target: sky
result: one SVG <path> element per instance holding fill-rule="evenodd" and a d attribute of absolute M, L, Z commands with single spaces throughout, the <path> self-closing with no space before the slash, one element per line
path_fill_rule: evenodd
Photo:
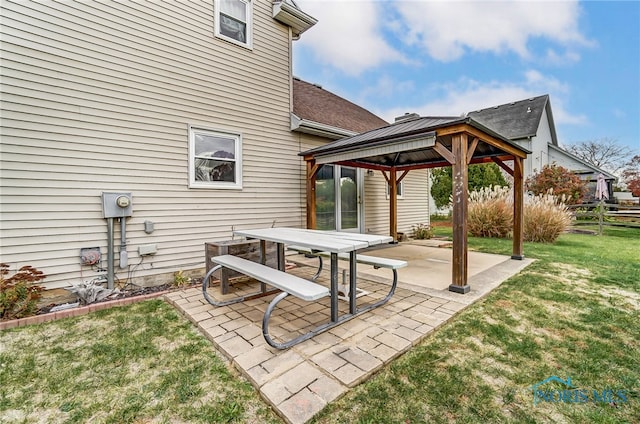
<path fill-rule="evenodd" d="M 317 19 L 318 23 L 294 41 L 293 70 L 295 76 L 320 86 L 369 110 L 389 122 L 406 113 L 417 113 L 423 116 L 459 116 L 471 111 L 521 100 L 545 94 L 549 95 L 560 146 L 605 138 L 612 139 L 640 154 L 640 1 L 447 1 L 423 0 L 401 1 L 366 0 L 296 0 L 296 4 L 305 12 Z"/>

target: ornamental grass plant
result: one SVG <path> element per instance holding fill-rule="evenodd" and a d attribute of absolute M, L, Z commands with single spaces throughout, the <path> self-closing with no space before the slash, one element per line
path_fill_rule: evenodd
<path fill-rule="evenodd" d="M 565 203 L 564 196 L 560 197 L 554 196 L 551 190 L 549 192 L 529 197 L 525 203 L 524 208 L 524 218 L 523 233 L 525 241 L 535 242 L 552 243 L 570 226 L 572 217 Z"/>
<path fill-rule="evenodd" d="M 513 218 L 513 208 L 511 200 L 511 190 L 507 187 L 494 186 L 482 188 L 469 194 L 468 215 L 468 230 L 471 235 L 477 237 L 483 237 L 504 238 L 509 237 L 512 228 Z"/>

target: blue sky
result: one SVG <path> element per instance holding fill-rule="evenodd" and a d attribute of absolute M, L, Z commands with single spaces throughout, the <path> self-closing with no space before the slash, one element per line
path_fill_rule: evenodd
<path fill-rule="evenodd" d="M 634 1 L 507 1 L 471 1 L 295 0 L 300 8 L 317 19 L 318 23 L 294 42 L 294 75 L 324 88 L 370 110 L 389 122 L 406 112 L 416 112 L 422 115 L 458 115 L 475 110 L 549 93 L 560 146 L 582 141 L 612 138 L 640 153 L 640 1 Z"/>

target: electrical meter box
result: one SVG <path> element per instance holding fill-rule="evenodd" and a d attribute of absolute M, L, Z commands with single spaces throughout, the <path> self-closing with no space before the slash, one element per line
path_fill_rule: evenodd
<path fill-rule="evenodd" d="M 103 210 L 103 214 L 104 218 L 115 218 L 128 217 L 132 216 L 132 193 L 124 193 L 102 192 Z"/>

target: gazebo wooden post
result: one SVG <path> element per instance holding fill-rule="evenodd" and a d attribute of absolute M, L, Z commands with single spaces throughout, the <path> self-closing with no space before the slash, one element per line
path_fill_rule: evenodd
<path fill-rule="evenodd" d="M 307 229 L 316 229 L 316 178 L 319 167 L 314 159 L 306 160 L 306 213 Z"/>
<path fill-rule="evenodd" d="M 391 168 L 390 172 L 389 185 L 390 214 L 390 235 L 393 239 L 393 243 L 398 241 L 397 232 L 397 172 L 395 168 Z"/>
<path fill-rule="evenodd" d="M 468 138 L 466 134 L 462 133 L 452 135 L 452 151 L 454 162 L 452 166 L 453 188 L 453 253 L 452 276 L 452 283 L 449 287 L 449 291 L 464 294 L 470 292 L 470 287 L 467 283 L 467 267 L 468 263 L 467 248 L 468 241 L 467 236 L 468 189 L 468 166 L 467 162 Z"/>
<path fill-rule="evenodd" d="M 513 249 L 511 258 L 514 259 L 520 260 L 524 259 L 523 247 L 524 203 L 523 158 L 518 157 L 514 157 L 513 182 L 514 197 L 513 202 Z"/>

